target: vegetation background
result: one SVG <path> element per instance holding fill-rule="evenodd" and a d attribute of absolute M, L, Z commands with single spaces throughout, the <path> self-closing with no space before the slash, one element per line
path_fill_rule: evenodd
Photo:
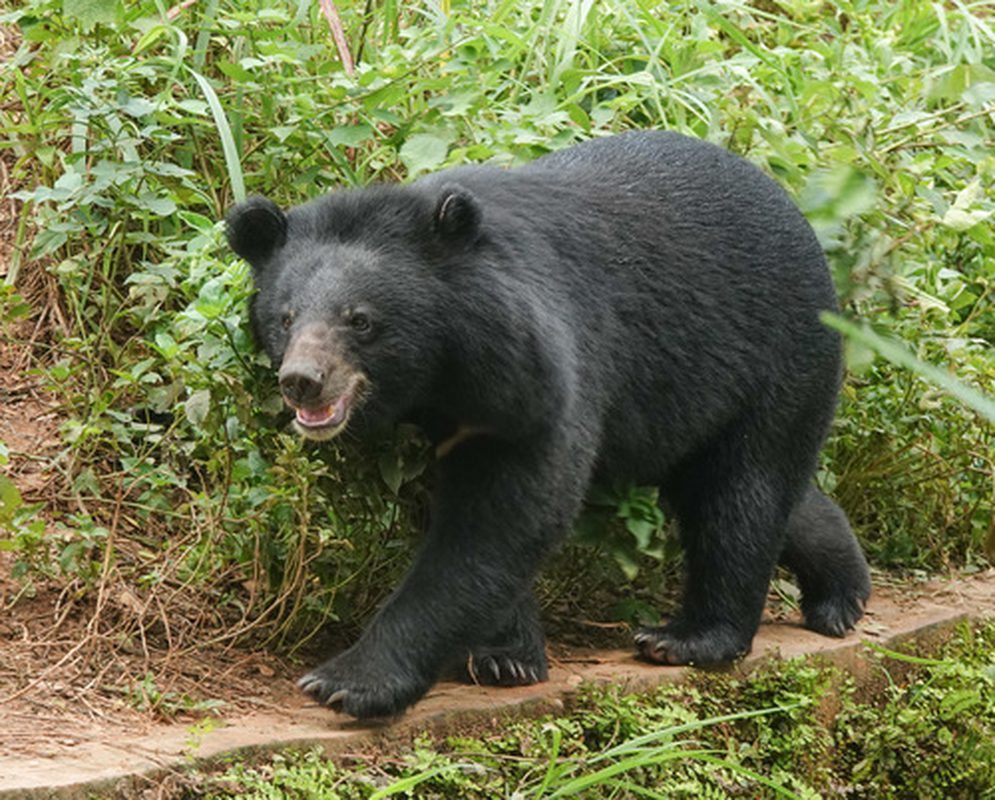
<path fill-rule="evenodd" d="M 290 204 L 338 187 L 399 180 L 467 161 L 512 165 L 590 137 L 633 128 L 669 128 L 716 142 L 756 162 L 786 186 L 821 235 L 843 302 L 850 373 L 818 481 L 842 503 L 881 579 L 987 568 L 995 558 L 995 469 L 989 396 L 995 395 L 995 239 L 992 228 L 995 126 L 995 36 L 990 5 L 982 2 L 755 0 L 740 2 L 617 0 L 446 0 L 442 2 L 263 0 L 191 0 L 174 6 L 152 0 L 0 0 L 4 25 L 18 37 L 0 76 L 4 192 L 18 219 L 0 298 L 8 358 L 58 405 L 57 443 L 43 452 L 19 452 L 0 442 L 0 547 L 15 583 L 0 599 L 8 609 L 44 586 L 57 585 L 64 605 L 87 610 L 106 652 L 137 640 L 151 668 L 202 642 L 264 642 L 281 652 L 303 647 L 329 618 L 348 630 L 360 626 L 401 572 L 426 512 L 427 451 L 414 430 L 364 450 L 306 445 L 290 434 L 266 359 L 253 348 L 246 326 L 247 270 L 225 250 L 219 220 L 234 201 L 253 192 Z M 567 555 L 551 563 L 543 585 L 550 616 L 640 622 L 667 608 L 680 557 L 651 492 L 632 486 L 594 496 Z M 26 462 L 44 474 L 44 484 L 22 492 L 16 478 Z M 164 696 L 147 685 L 139 695 L 162 712 Z M 777 583 L 787 603 L 795 592 L 787 575 Z"/>

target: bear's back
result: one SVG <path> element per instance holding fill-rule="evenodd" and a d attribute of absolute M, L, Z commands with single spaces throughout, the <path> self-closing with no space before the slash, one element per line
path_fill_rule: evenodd
<path fill-rule="evenodd" d="M 778 403 L 807 410 L 816 430 L 827 425 L 833 409 L 841 355 L 840 339 L 820 321 L 820 313 L 838 308 L 827 263 L 812 229 L 785 192 L 774 180 L 743 158 L 706 143 L 668 132 L 637 132 L 595 140 L 543 157 L 520 170 L 530 180 L 540 176 L 578 188 L 587 219 L 580 212 L 567 237 L 578 238 L 577 251 L 585 266 L 574 328 L 588 333 L 580 348 L 595 361 L 586 380 L 601 390 L 600 406 L 606 409 L 602 463 L 608 473 L 652 480 L 666 470 L 672 454 L 693 450 L 704 430 L 718 430 L 746 410 Z"/>

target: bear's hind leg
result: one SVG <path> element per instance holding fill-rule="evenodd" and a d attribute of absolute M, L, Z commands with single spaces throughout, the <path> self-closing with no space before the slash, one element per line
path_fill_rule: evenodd
<path fill-rule="evenodd" d="M 749 652 L 765 606 L 768 588 L 780 549 L 787 487 L 771 476 L 763 476 L 759 471 L 718 469 L 728 463 L 719 455 L 703 458 L 698 469 L 689 464 L 671 497 L 678 518 L 685 557 L 687 580 L 681 610 L 667 625 L 641 630 L 634 639 L 642 655 L 649 660 L 672 665 L 706 665 L 731 661 Z"/>
<path fill-rule="evenodd" d="M 871 591 L 870 575 L 867 564 L 843 511 L 814 487 L 810 486 L 789 517 L 784 549 L 781 555 L 781 563 L 795 573 L 799 581 L 802 594 L 801 605 L 807 627 L 828 636 L 843 637 L 861 617 Z"/>

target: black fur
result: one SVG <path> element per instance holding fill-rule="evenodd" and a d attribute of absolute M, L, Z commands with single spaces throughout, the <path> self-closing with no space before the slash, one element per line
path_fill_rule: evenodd
<path fill-rule="evenodd" d="M 660 662 L 704 664 L 731 660 L 748 651 L 761 617 L 772 571 L 780 558 L 799 575 L 808 625 L 839 637 L 859 619 L 870 590 L 867 567 L 842 512 L 809 484 L 834 411 L 841 370 L 841 342 L 818 318 L 837 306 L 825 260 L 810 227 L 779 186 L 745 160 L 705 143 L 666 132 L 625 134 L 588 142 L 509 171 L 483 166 L 448 169 L 411 184 L 334 193 L 285 212 L 258 197 L 233 209 L 227 223 L 231 246 L 251 263 L 258 292 L 251 311 L 255 333 L 276 364 L 304 434 L 327 439 L 346 425 L 361 432 L 403 419 L 430 420 L 429 430 L 458 435 L 441 445 L 432 524 L 412 570 L 354 645 L 304 677 L 301 685 L 320 700 L 359 717 L 396 714 L 423 696 L 446 665 L 469 654 L 475 679 L 501 685 L 545 679 L 546 661 L 531 586 L 544 558 L 569 531 L 592 480 L 656 485 L 679 520 L 689 580 L 680 614 L 667 625 L 636 636 L 642 655 Z"/>

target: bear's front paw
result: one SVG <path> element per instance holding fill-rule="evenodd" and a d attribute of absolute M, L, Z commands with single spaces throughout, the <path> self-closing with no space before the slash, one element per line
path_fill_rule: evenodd
<path fill-rule="evenodd" d="M 642 657 L 656 663 L 676 666 L 681 665 L 703 666 L 733 661 L 749 652 L 751 641 L 746 639 L 731 626 L 719 625 L 697 629 L 678 623 L 644 629 L 635 634 L 635 642 Z"/>
<path fill-rule="evenodd" d="M 401 713 L 423 696 L 431 683 L 420 679 L 411 670 L 399 669 L 391 670 L 366 664 L 352 656 L 352 651 L 348 651 L 327 661 L 302 677 L 298 682 L 301 689 L 322 704 L 360 719 L 394 716 Z"/>

